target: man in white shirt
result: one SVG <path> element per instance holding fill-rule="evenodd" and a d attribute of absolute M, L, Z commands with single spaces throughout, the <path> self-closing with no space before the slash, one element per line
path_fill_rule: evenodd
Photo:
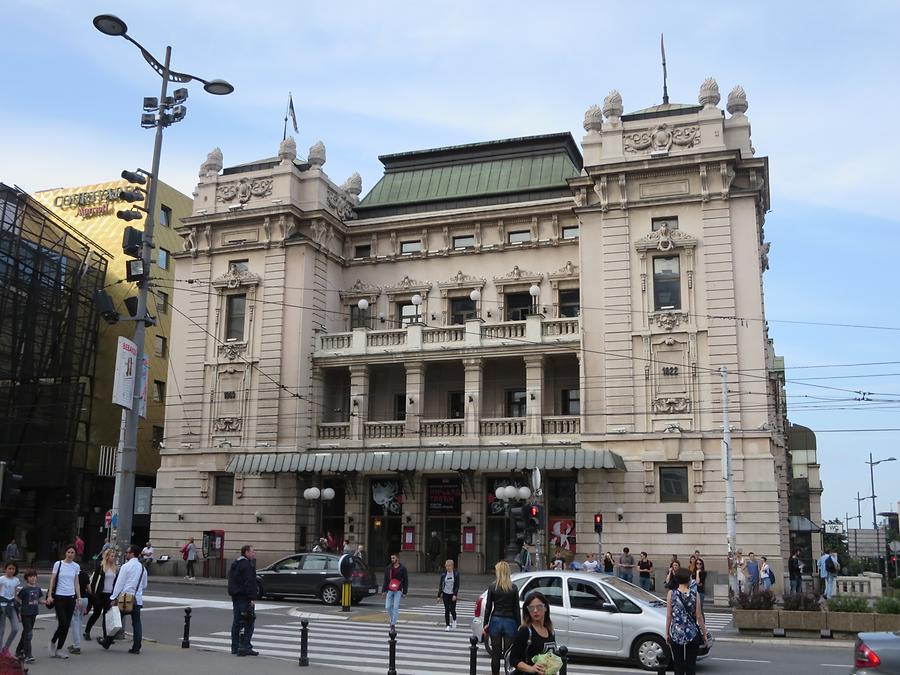
<path fill-rule="evenodd" d="M 582 566 L 583 569 L 588 572 L 597 572 L 598 566 L 598 562 L 595 558 L 593 553 L 588 553 L 585 561 Z"/>
<path fill-rule="evenodd" d="M 110 597 L 111 607 L 115 605 L 120 595 L 127 594 L 134 595 L 134 606 L 131 614 L 133 629 L 133 647 L 127 651 L 132 654 L 139 654 L 142 642 L 141 608 L 143 603 L 143 592 L 147 586 L 147 578 L 146 571 L 140 560 L 140 549 L 136 546 L 130 546 L 126 554 L 126 561 L 122 566 L 120 570 Z M 99 638 L 97 639 L 107 650 L 112 642 L 110 638 L 105 639 Z"/>

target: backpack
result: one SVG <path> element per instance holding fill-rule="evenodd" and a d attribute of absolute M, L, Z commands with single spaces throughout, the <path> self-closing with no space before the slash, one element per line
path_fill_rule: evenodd
<path fill-rule="evenodd" d="M 188 559 L 188 544 L 186 544 L 182 546 L 181 551 L 183 560 L 187 561 Z"/>
<path fill-rule="evenodd" d="M 504 652 L 503 657 L 504 671 L 505 675 L 514 675 L 518 672 L 517 668 L 517 664 L 510 663 L 510 655 L 513 645 L 511 644 Z M 528 629 L 528 638 L 526 646 L 526 657 L 532 641 L 532 634 L 530 626 Z"/>
<path fill-rule="evenodd" d="M 773 586 L 775 584 L 776 580 L 775 576 L 773 572 L 770 567 L 768 568 L 767 569 L 767 575 L 770 582 Z"/>
<path fill-rule="evenodd" d="M 837 566 L 834 561 L 833 557 L 829 555 L 826 559 L 824 566 L 827 573 L 830 574 L 836 574 L 838 571 Z"/>

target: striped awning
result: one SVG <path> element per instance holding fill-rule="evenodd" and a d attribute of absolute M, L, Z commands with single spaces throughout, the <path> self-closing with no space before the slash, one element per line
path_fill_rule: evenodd
<path fill-rule="evenodd" d="M 581 447 L 543 447 L 524 449 L 503 448 L 406 450 L 346 450 L 273 453 L 249 453 L 232 456 L 225 471 L 237 474 L 328 472 L 452 471 L 510 471 L 539 468 L 543 470 L 582 469 L 600 469 L 625 471 L 625 464 L 621 456 L 609 450 L 586 449 Z"/>

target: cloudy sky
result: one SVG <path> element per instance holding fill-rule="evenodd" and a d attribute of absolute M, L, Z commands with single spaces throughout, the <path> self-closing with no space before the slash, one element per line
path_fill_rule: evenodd
<path fill-rule="evenodd" d="M 4 65 L 0 134 L 0 179 L 30 191 L 113 180 L 122 168 L 149 167 L 153 132 L 139 128 L 142 96 L 158 96 L 159 81 L 131 44 L 97 33 L 90 21 L 95 14 L 116 13 L 128 23 L 129 34 L 160 58 L 173 45 L 173 68 L 208 79 L 225 78 L 237 87 L 233 95 L 217 98 L 192 85 L 186 120 L 166 131 L 161 178 L 189 194 L 208 150 L 220 146 L 227 166 L 276 154 L 289 90 L 301 125 L 297 140 L 300 153 L 321 138 L 328 150 L 327 172 L 338 183 L 359 170 L 367 192 L 382 174 L 378 154 L 566 130 L 580 140 L 583 111 L 614 87 L 621 92 L 627 112 L 660 102 L 659 32 L 665 31 L 671 101 L 693 103 L 704 77 L 715 76 L 724 95 L 737 83 L 747 89 L 756 154 L 770 157 L 772 208 L 766 222 L 771 268 L 765 275 L 766 309 L 777 351 L 787 359 L 791 420 L 817 430 L 826 518 L 856 512 L 856 493 L 871 495 L 866 458 L 900 457 L 900 304 L 897 299 L 900 216 L 897 194 L 900 135 L 897 131 L 900 4 L 883 2 L 829 3 L 677 3 L 555 3 L 505 2 L 237 2 L 158 2 L 5 0 L 0 60 Z M 876 467 L 878 511 L 895 509 L 900 496 L 899 461 Z M 871 506 L 863 507 L 863 522 L 871 527 Z"/>

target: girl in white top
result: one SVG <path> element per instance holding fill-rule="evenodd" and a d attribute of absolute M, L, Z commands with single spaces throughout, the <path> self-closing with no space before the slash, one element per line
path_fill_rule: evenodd
<path fill-rule="evenodd" d="M 51 657 L 65 659 L 69 656 L 62 651 L 69 629 L 76 605 L 80 600 L 80 586 L 78 582 L 80 567 L 74 560 L 76 553 L 74 545 L 70 545 L 66 549 L 64 559 L 54 564 L 50 582 L 50 594 L 46 604 L 55 608 L 58 625 L 49 645 L 49 653 Z"/>
<path fill-rule="evenodd" d="M 4 570 L 4 574 L 0 579 L 0 655 L 5 656 L 11 655 L 9 649 L 19 630 L 16 607 L 15 603 L 17 590 L 20 585 L 20 581 L 17 575 L 18 568 L 14 562 L 7 562 Z M 4 641 L 6 624 L 8 619 L 10 626 L 9 634 Z"/>
<path fill-rule="evenodd" d="M 103 553 L 100 561 L 91 579 L 91 585 L 94 595 L 93 611 L 87 623 L 83 637 L 90 641 L 90 632 L 95 623 L 103 616 L 101 623 L 104 639 L 106 638 L 105 619 L 105 614 L 109 606 L 110 598 L 118 571 L 117 552 L 115 548 L 107 548 Z"/>

